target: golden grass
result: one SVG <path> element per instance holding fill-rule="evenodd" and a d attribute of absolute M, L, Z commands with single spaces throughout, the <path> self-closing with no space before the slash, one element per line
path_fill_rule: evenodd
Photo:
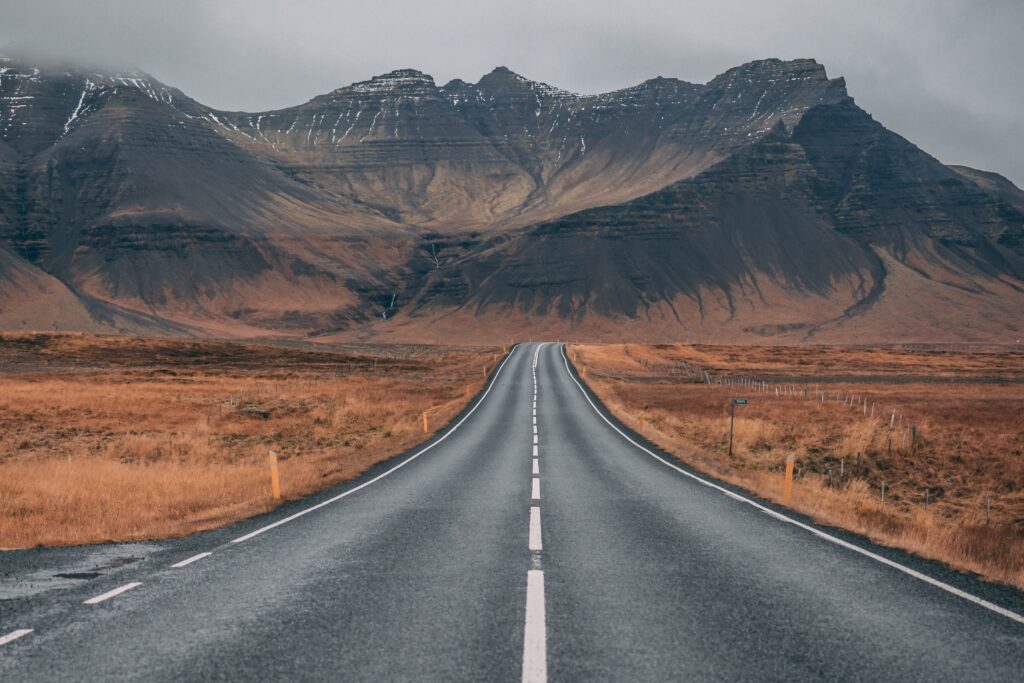
<path fill-rule="evenodd" d="M 822 522 L 864 534 L 879 542 L 905 549 L 1024 589 L 1024 370 L 1024 353 L 958 353 L 822 348 L 715 347 L 624 345 L 586 345 L 571 348 L 578 367 L 587 367 L 586 380 L 618 418 L 661 447 L 703 470 L 780 503 L 785 457 L 796 455 L 798 476 L 790 506 Z M 768 381 L 768 392 L 750 385 L 703 384 L 695 378 L 704 371 L 728 381 L 743 377 Z M 733 456 L 728 455 L 729 402 L 740 395 L 751 402 L 736 409 Z M 898 413 L 893 429 L 888 428 L 893 409 Z M 912 447 L 911 425 L 917 425 Z"/>
<path fill-rule="evenodd" d="M 295 499 L 352 477 L 424 439 L 422 413 L 429 409 L 431 431 L 445 425 L 483 385 L 483 366 L 492 367 L 497 357 L 493 349 L 364 348 L 344 353 L 319 352 L 263 346 L 75 336 L 0 335 L 0 538 L 3 548 L 176 536 L 228 523 L 273 508 L 267 460 L 269 450 L 279 453 L 283 497 Z"/>

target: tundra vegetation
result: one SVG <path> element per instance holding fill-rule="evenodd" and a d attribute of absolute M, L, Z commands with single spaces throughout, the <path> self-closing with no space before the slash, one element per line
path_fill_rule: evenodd
<path fill-rule="evenodd" d="M 0 335 L 0 548 L 86 543 L 176 536 L 220 525 L 274 508 L 267 457 L 271 449 L 278 454 L 283 499 L 294 499 L 351 478 L 424 439 L 422 413 L 429 410 L 431 431 L 448 423 L 484 385 L 484 368 L 492 369 L 498 358 L 496 349 L 353 345 L 324 351 L 278 346 L 73 335 Z"/>

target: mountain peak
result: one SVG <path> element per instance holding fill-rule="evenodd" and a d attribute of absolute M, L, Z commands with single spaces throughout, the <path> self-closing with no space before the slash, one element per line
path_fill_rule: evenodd
<path fill-rule="evenodd" d="M 748 62 L 728 70 L 711 81 L 709 85 L 719 82 L 734 82 L 740 80 L 778 80 L 824 82 L 829 81 L 824 67 L 814 59 L 801 58 L 790 60 L 783 60 L 776 58 L 770 58 Z"/>
<path fill-rule="evenodd" d="M 536 94 L 558 97 L 575 97 L 572 93 L 547 84 L 531 80 L 503 66 L 498 66 L 479 80 L 475 85 L 478 90 L 493 95 L 513 95 L 528 92 Z"/>
<path fill-rule="evenodd" d="M 682 89 L 691 89 L 699 87 L 687 81 L 670 77 L 657 76 L 642 82 L 633 88 L 638 90 L 653 91 L 676 91 Z"/>
<path fill-rule="evenodd" d="M 429 75 L 416 69 L 408 68 L 400 68 L 374 77 L 370 80 L 414 80 L 427 81 L 433 83 L 433 78 Z"/>
<path fill-rule="evenodd" d="M 505 86 L 513 86 L 517 84 L 528 85 L 533 82 L 504 66 L 498 66 L 479 80 L 477 86 L 494 86 L 499 84 Z"/>
<path fill-rule="evenodd" d="M 429 75 L 417 70 L 409 68 L 401 68 L 373 77 L 369 80 L 355 83 L 347 89 L 359 92 L 377 92 L 381 93 L 410 91 L 433 90 L 436 86 L 433 78 Z"/>

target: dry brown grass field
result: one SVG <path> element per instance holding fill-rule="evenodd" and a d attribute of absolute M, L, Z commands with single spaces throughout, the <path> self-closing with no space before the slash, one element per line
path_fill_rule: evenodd
<path fill-rule="evenodd" d="M 1024 352 L 985 353 L 796 347 L 749 347 L 619 344 L 570 346 L 570 353 L 591 387 L 622 421 L 686 463 L 780 503 L 786 457 L 796 456 L 796 477 L 793 498 L 785 504 L 821 522 L 861 533 L 883 544 L 902 548 L 1024 589 Z M 750 401 L 736 408 L 733 455 L 729 457 L 729 402 L 736 396 Z"/>
<path fill-rule="evenodd" d="M 422 413 L 429 410 L 431 432 L 451 420 L 484 385 L 484 369 L 496 364 L 497 350 L 354 346 L 332 352 L 268 346 L 91 336 L 0 334 L 0 548 L 167 537 L 210 528 L 273 508 L 267 455 L 272 449 L 278 453 L 283 498 L 297 498 L 352 477 L 424 439 Z"/>

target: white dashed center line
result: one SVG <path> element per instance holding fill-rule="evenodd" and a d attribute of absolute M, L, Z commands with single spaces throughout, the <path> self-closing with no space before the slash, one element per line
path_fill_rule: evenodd
<path fill-rule="evenodd" d="M 528 570 L 522 669 L 522 682 L 527 683 L 547 683 L 546 643 L 546 625 L 544 583 L 544 577 L 538 553 L 542 550 L 540 507 L 531 505 L 530 512 L 528 547 L 532 554 L 533 569 Z M 537 398 L 538 392 L 537 369 L 541 347 L 538 346 L 534 354 L 532 371 L 534 388 L 532 407 L 532 426 L 533 430 L 531 499 L 537 502 L 540 498 L 539 455 L 539 436 L 537 414 Z"/>
<path fill-rule="evenodd" d="M 191 564 L 199 560 L 212 555 L 212 552 L 203 552 L 171 565 L 172 568 L 181 568 Z"/>
<path fill-rule="evenodd" d="M 87 604 L 91 605 L 100 603 L 133 589 L 141 585 L 141 582 L 132 582 L 95 597 L 85 600 L 83 604 Z"/>
<path fill-rule="evenodd" d="M 4 645 L 20 638 L 33 632 L 33 629 L 17 629 L 3 636 L 0 636 L 0 645 Z"/>
<path fill-rule="evenodd" d="M 523 683 L 544 683 L 547 679 L 546 654 L 546 626 L 543 571 L 538 570 L 528 570 L 522 677 Z"/>
<path fill-rule="evenodd" d="M 541 522 L 540 507 L 530 507 L 530 517 L 529 538 L 528 547 L 530 551 L 540 551 L 543 549 L 542 545 Z"/>

